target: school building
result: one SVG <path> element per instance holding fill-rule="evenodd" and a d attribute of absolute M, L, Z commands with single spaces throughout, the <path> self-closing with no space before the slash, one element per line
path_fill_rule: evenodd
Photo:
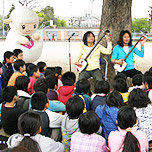
<path fill-rule="evenodd" d="M 51 40 L 53 35 L 54 35 L 55 40 L 60 41 L 64 41 L 68 40 L 69 37 L 74 33 L 75 33 L 74 36 L 71 37 L 71 41 L 81 41 L 85 32 L 90 31 L 92 31 L 96 37 L 96 39 L 97 39 L 99 31 L 99 29 L 95 28 L 53 28 L 51 29 L 43 29 L 39 32 L 43 35 L 43 39 L 44 41 Z"/>

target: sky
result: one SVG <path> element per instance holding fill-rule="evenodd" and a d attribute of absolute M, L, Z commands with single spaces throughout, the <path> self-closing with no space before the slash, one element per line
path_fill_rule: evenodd
<path fill-rule="evenodd" d="M 68 17 L 79 16 L 86 10 L 88 9 L 92 9 L 94 14 L 96 14 L 101 15 L 102 9 L 102 4 L 103 0 L 40 0 L 44 3 L 41 4 L 44 6 L 50 5 L 50 6 L 54 7 L 54 12 L 56 16 Z M 152 6 L 152 0 L 132 0 L 132 18 L 148 18 L 148 14 L 149 6 Z M 4 4 L 5 12 L 4 10 L 5 15 L 8 14 L 10 8 L 13 0 L 4 0 Z M 0 14 L 3 14 L 3 0 L 0 0 Z M 93 2 L 93 6 L 91 5 Z"/>

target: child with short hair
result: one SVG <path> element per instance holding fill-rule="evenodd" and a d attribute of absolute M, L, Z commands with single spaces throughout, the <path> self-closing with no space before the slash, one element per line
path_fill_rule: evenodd
<path fill-rule="evenodd" d="M 49 110 L 48 111 L 49 103 L 49 102 L 45 93 L 41 91 L 37 91 L 39 92 L 34 93 L 31 98 L 31 107 L 36 113 L 40 114 L 40 115 L 42 119 L 42 123 L 41 132 L 40 134 L 45 135 L 47 137 L 51 137 L 52 131 L 52 129 L 57 128 L 61 128 L 61 124 L 63 117 L 63 116 L 57 113 L 53 112 Z M 58 138 L 57 136 L 56 138 Z"/>
<path fill-rule="evenodd" d="M 48 91 L 48 86 L 47 82 L 45 78 L 39 78 L 35 83 L 33 87 L 35 92 L 41 91 L 45 93 L 46 95 Z M 64 104 L 60 102 L 55 100 L 56 101 L 52 100 L 49 100 L 49 108 L 48 109 L 55 112 L 61 112 L 65 111 L 65 105 Z"/>
<path fill-rule="evenodd" d="M 17 77 L 17 78 L 15 82 L 15 87 L 17 88 L 18 96 L 19 94 L 19 99 L 16 105 L 18 105 L 16 106 L 22 109 L 28 110 L 30 106 L 30 103 L 31 97 L 28 93 L 28 89 L 30 85 L 30 79 L 26 76 L 21 76 Z"/>
<path fill-rule="evenodd" d="M 23 60 L 23 51 L 20 49 L 14 49 L 13 51 L 15 60 L 19 60 L 17 59 Z"/>
<path fill-rule="evenodd" d="M 123 99 L 121 95 L 118 91 L 114 91 L 112 92 L 107 96 L 105 100 L 105 104 L 103 105 L 98 105 L 95 111 L 100 119 L 100 121 L 102 129 L 102 136 L 106 139 L 106 143 L 108 147 L 108 137 L 110 132 L 113 131 L 118 130 L 118 128 L 116 122 L 117 117 L 117 113 L 120 107 L 124 105 L 123 103 Z"/>
<path fill-rule="evenodd" d="M 19 59 L 15 61 L 14 64 L 14 69 L 17 70 L 13 73 L 8 82 L 8 85 L 6 86 L 14 86 L 15 84 L 16 78 L 20 76 L 21 76 L 25 75 L 23 74 L 25 71 L 25 62 L 22 60 Z"/>
<path fill-rule="evenodd" d="M 74 132 L 78 131 L 78 124 L 79 116 L 82 112 L 83 113 L 84 106 L 84 102 L 83 102 L 82 98 L 77 95 L 74 96 L 68 99 L 68 101 L 66 103 L 66 112 L 65 117 L 62 122 L 62 135 L 64 147 L 66 152 L 69 152 L 70 151 L 70 147 L 71 137 Z"/>
<path fill-rule="evenodd" d="M 3 71 L 2 70 L 3 65 L 0 61 L 0 126 L 1 124 L 1 109 L 3 100 L 2 95 L 2 89 L 1 76 Z"/>
<path fill-rule="evenodd" d="M 58 78 L 57 77 L 52 75 L 48 75 L 45 79 L 46 79 L 48 85 L 49 91 L 47 92 L 47 96 L 49 99 L 50 100 L 58 100 L 58 95 L 57 91 L 58 85 Z"/>
<path fill-rule="evenodd" d="M 109 136 L 108 141 L 109 144 L 108 144 L 110 151 L 115 152 L 147 152 L 148 150 L 148 142 L 147 137 L 145 133 L 139 130 L 138 131 L 136 126 L 137 120 L 136 114 L 133 108 L 128 106 L 124 106 L 119 109 L 117 116 L 117 122 L 119 129 L 119 131 L 112 131 Z"/>
<path fill-rule="evenodd" d="M 40 76 L 40 74 L 38 66 L 34 65 L 35 64 L 30 64 L 27 68 L 27 73 L 29 77 L 30 81 L 30 87 L 28 88 L 28 92 L 30 95 L 34 93 L 34 89 L 33 88 L 34 84 Z"/>
<path fill-rule="evenodd" d="M 11 148 L 15 147 L 19 145 L 20 146 L 26 147 L 29 151 L 34 152 L 55 152 L 64 152 L 64 148 L 62 143 L 58 142 L 56 142 L 52 139 L 48 137 L 43 136 L 39 134 L 41 131 L 41 126 L 42 124 L 40 115 L 34 112 L 30 111 L 26 112 L 20 116 L 18 121 L 18 126 L 20 134 L 15 134 L 9 137 L 8 141 L 7 142 L 9 148 Z"/>
<path fill-rule="evenodd" d="M 119 91 L 123 98 L 123 102 L 125 103 L 129 100 L 128 99 L 129 94 L 127 85 L 126 81 L 122 78 L 117 78 L 119 79 L 114 80 L 113 85 L 114 90 L 115 90 Z"/>
<path fill-rule="evenodd" d="M 63 85 L 63 84 L 61 80 L 62 74 L 62 67 L 58 66 L 55 67 L 55 68 L 58 79 L 58 86 L 57 91 L 61 85 L 62 87 Z"/>
<path fill-rule="evenodd" d="M 64 85 L 60 87 L 58 91 L 59 95 L 58 99 L 60 99 L 58 100 L 64 104 L 66 104 L 67 101 L 71 96 L 74 92 L 75 90 L 75 83 L 76 77 L 74 73 L 72 72 L 67 72 L 63 74 L 61 80 L 63 84 Z"/>
<path fill-rule="evenodd" d="M 15 104 L 18 100 L 19 98 L 16 87 L 12 86 L 8 86 L 3 89 L 3 98 L 4 102 L 2 106 L 1 113 L 1 119 L 3 128 L 6 134 L 11 135 L 18 132 L 17 124 L 18 122 L 18 117 L 24 112 L 26 111 L 15 106 Z"/>
<path fill-rule="evenodd" d="M 137 125 L 139 130 L 140 130 L 146 133 L 147 137 L 148 137 L 148 141 L 152 143 L 152 131 L 151 127 L 152 117 L 152 106 L 151 102 L 146 93 L 145 90 L 143 90 L 138 88 L 133 90 L 132 90 L 129 96 L 128 102 L 128 106 L 129 105 L 135 109 L 136 115 L 138 119 L 138 123 Z"/>
<path fill-rule="evenodd" d="M 0 61 L 0 102 L 1 104 L 2 94 L 2 87 L 1 76 L 3 72 L 2 68 L 3 66 L 3 65 Z M 1 108 L 0 107 L 0 109 L 1 109 Z"/>
<path fill-rule="evenodd" d="M 96 107 L 99 105 L 104 105 L 105 103 L 105 99 L 108 94 L 110 90 L 110 86 L 108 82 L 103 80 L 101 81 L 97 81 L 95 85 L 95 89 L 94 93 L 91 97 L 92 101 L 92 110 L 95 111 Z"/>
<path fill-rule="evenodd" d="M 152 102 L 152 72 L 148 71 L 144 73 L 143 78 L 143 84 L 145 89 L 146 89 L 148 96 L 149 97 L 151 102 Z"/>
<path fill-rule="evenodd" d="M 10 78 L 14 72 L 12 64 L 13 64 L 14 60 L 14 56 L 13 52 L 7 51 L 4 53 L 3 68 L 2 66 L 3 71 L 2 76 L 2 87 L 3 89 L 6 85 L 7 87 L 8 82 Z"/>
<path fill-rule="evenodd" d="M 80 79 L 82 80 L 78 80 L 76 83 L 76 89 L 73 95 L 79 95 L 82 99 L 83 97 L 84 103 L 85 101 L 85 105 L 86 111 L 87 111 L 91 110 L 91 106 L 92 102 L 91 97 L 88 95 L 87 95 L 90 91 L 90 82 L 86 79 Z"/>
<path fill-rule="evenodd" d="M 37 65 L 39 68 L 40 73 L 40 77 L 44 77 L 44 72 L 47 67 L 45 62 L 40 61 L 40 62 L 37 63 Z"/>
<path fill-rule="evenodd" d="M 142 89 L 143 88 L 142 83 L 143 75 L 141 74 L 135 74 L 137 75 L 133 76 L 132 81 L 132 85 L 134 86 L 130 87 L 129 86 L 128 92 L 130 92 L 134 89 L 138 88 Z"/>
<path fill-rule="evenodd" d="M 99 130 L 100 126 L 100 120 L 96 113 L 93 111 L 88 111 L 88 112 L 81 114 L 79 118 L 79 126 L 80 132 L 76 132 L 72 135 L 71 140 L 71 144 L 70 151 L 73 152 L 77 151 L 82 152 L 100 152 L 98 151 L 102 152 L 106 152 L 108 151 L 106 146 L 106 142 L 104 138 L 96 133 Z"/>
<path fill-rule="evenodd" d="M 56 73 L 55 67 L 47 67 L 44 72 L 44 77 L 48 76 L 49 75 L 54 75 L 55 77 Z"/>

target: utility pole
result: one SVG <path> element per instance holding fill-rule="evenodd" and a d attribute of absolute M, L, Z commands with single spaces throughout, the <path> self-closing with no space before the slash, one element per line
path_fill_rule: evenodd
<path fill-rule="evenodd" d="M 91 20 L 91 28 L 93 25 L 93 4 L 94 0 L 90 0 L 91 2 L 91 12 L 90 16 Z"/>
<path fill-rule="evenodd" d="M 3 1 L 3 31 L 2 38 L 4 38 L 4 0 Z"/>

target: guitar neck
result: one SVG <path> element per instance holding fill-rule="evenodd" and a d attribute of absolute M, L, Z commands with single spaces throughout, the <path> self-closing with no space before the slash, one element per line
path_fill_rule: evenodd
<path fill-rule="evenodd" d="M 101 37 L 91 50 L 88 54 L 85 59 L 86 60 L 96 47 L 99 43 L 105 36 L 105 35 Z"/>
<path fill-rule="evenodd" d="M 124 59 L 124 62 L 130 54 L 134 49 L 143 37 L 143 35 L 136 43 L 134 46 L 127 55 Z"/>

